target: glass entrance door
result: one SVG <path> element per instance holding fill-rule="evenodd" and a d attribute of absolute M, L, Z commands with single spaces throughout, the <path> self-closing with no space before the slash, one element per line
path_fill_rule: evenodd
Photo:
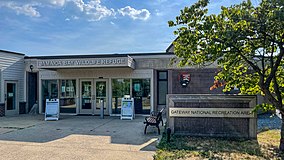
<path fill-rule="evenodd" d="M 150 114 L 150 107 L 151 109 L 150 101 L 151 97 L 150 92 L 150 79 L 133 79 L 132 82 L 132 95 L 134 99 L 135 113 L 136 114 Z"/>
<path fill-rule="evenodd" d="M 132 82 L 133 86 L 132 87 L 133 91 L 132 92 L 134 100 L 135 112 L 135 114 L 141 114 L 143 110 L 142 104 L 142 100 L 143 92 L 142 84 L 141 80 L 133 80 Z"/>
<path fill-rule="evenodd" d="M 6 115 L 11 115 L 20 113 L 18 111 L 17 92 L 17 83 L 15 82 L 6 82 L 5 89 L 5 101 Z"/>
<path fill-rule="evenodd" d="M 107 80 L 101 79 L 97 80 L 95 80 L 95 91 L 93 92 L 97 93 L 95 95 L 95 106 L 96 104 L 95 111 L 95 115 L 100 114 L 100 110 L 103 103 L 104 110 L 104 114 L 106 115 L 109 114 L 108 99 L 108 85 Z"/>
<path fill-rule="evenodd" d="M 80 85 L 81 92 L 80 97 L 80 114 L 94 114 L 93 111 L 93 107 L 92 103 L 93 99 L 92 97 L 93 93 L 93 81 L 91 80 L 81 80 Z"/>

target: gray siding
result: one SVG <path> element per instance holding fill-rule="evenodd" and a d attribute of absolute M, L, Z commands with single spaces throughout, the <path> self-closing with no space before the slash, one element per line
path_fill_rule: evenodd
<path fill-rule="evenodd" d="M 2 90 L 2 68 L 0 64 L 0 103 L 5 103 L 2 101 L 2 97 L 4 90 L 3 88 Z"/>
<path fill-rule="evenodd" d="M 24 101 L 25 101 L 24 92 L 24 82 L 25 84 L 24 75 L 25 72 L 24 67 L 25 69 L 24 60 L 24 55 L 11 53 L 1 52 L 0 53 L 0 65 L 2 68 L 2 78 L 1 76 L 2 82 L 2 88 L 3 86 L 4 87 L 3 83 L 5 82 L 3 81 L 17 81 L 18 87 L 17 86 L 18 92 L 19 102 Z M 3 87 L 3 90 L 1 89 L 2 92 L 5 89 Z"/>

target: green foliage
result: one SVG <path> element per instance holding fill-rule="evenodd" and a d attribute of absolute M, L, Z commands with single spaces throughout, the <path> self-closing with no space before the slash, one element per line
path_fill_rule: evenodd
<path fill-rule="evenodd" d="M 264 103 L 262 104 L 260 104 L 255 107 L 253 111 L 254 112 L 260 111 L 261 112 L 275 111 L 276 108 L 274 108 L 276 107 L 270 104 Z"/>
<path fill-rule="evenodd" d="M 284 52 L 284 0 L 264 0 L 257 6 L 253 6 L 250 0 L 245 1 L 240 4 L 221 8 L 221 13 L 208 15 L 207 11 L 208 0 L 200 0 L 189 7 L 185 7 L 176 18 L 176 21 L 168 21 L 169 27 L 178 27 L 173 33 L 179 37 L 173 42 L 175 55 L 180 59 L 179 66 L 194 65 L 203 66 L 212 65 L 216 65 L 221 71 L 216 75 L 215 80 L 226 82 L 224 91 L 228 91 L 234 87 L 240 88 L 241 94 L 262 94 L 277 108 L 284 111 L 282 99 L 284 95 L 284 62 L 283 58 Z"/>

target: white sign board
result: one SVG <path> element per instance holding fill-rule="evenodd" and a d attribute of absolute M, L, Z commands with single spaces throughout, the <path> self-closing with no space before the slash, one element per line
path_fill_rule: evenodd
<path fill-rule="evenodd" d="M 45 118 L 46 122 L 48 120 L 58 120 L 59 118 L 59 112 L 60 114 L 59 107 L 59 99 L 46 99 L 46 103 Z"/>
<path fill-rule="evenodd" d="M 122 98 L 121 107 L 121 119 L 130 119 L 130 120 L 134 119 L 134 99 L 132 98 Z"/>

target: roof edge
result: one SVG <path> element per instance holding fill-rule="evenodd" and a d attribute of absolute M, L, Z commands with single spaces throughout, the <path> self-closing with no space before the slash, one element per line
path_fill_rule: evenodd
<path fill-rule="evenodd" d="M 7 53 L 20 55 L 25 56 L 25 54 L 23 53 L 16 52 L 12 51 L 2 50 L 0 48 L 0 52 L 2 52 Z"/>
<path fill-rule="evenodd" d="M 136 56 L 145 56 L 154 55 L 152 56 L 159 55 L 163 55 L 174 54 L 171 52 L 158 52 L 154 53 L 133 53 L 117 54 L 99 54 L 81 55 L 65 55 L 47 56 L 25 56 L 25 59 L 64 59 L 69 58 L 67 59 L 84 58 L 98 58 L 115 57 L 119 57 Z"/>
<path fill-rule="evenodd" d="M 173 46 L 173 42 L 178 41 L 176 40 L 180 37 L 176 37 L 172 43 L 167 47 L 166 52 L 171 53 L 169 51 Z"/>

